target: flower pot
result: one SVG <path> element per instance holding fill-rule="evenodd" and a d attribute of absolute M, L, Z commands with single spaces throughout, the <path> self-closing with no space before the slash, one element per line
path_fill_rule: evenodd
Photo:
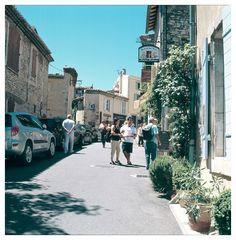
<path fill-rule="evenodd" d="M 204 233 L 209 232 L 211 224 L 211 222 L 210 209 L 203 205 L 200 205 L 200 214 L 199 218 L 195 221 L 194 220 L 189 214 L 189 223 L 191 228 L 195 231 Z"/>

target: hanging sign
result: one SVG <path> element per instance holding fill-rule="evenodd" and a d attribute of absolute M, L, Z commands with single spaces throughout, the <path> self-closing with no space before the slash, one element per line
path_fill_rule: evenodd
<path fill-rule="evenodd" d="M 141 62 L 159 62 L 160 58 L 160 49 L 157 47 L 153 45 L 146 45 L 139 47 L 138 52 L 138 61 Z"/>

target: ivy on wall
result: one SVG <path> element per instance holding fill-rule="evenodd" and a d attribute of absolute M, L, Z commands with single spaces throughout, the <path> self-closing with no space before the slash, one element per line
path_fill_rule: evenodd
<path fill-rule="evenodd" d="M 151 91 L 146 104 L 146 109 L 151 109 L 152 113 L 160 119 L 161 113 L 161 109 L 166 106 L 169 108 L 168 118 L 170 135 L 170 141 L 172 148 L 172 153 L 174 157 L 183 157 L 188 155 L 188 148 L 189 144 L 191 123 L 190 122 L 190 112 L 191 90 L 192 79 L 191 74 L 191 59 L 195 53 L 195 47 L 194 47 L 186 43 L 183 47 L 171 46 L 167 59 L 160 63 L 160 68 L 156 78 L 151 87 Z"/>

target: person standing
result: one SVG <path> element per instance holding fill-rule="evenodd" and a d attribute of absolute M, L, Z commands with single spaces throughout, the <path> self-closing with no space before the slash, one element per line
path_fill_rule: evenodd
<path fill-rule="evenodd" d="M 140 123 L 138 130 L 138 146 L 143 146 L 143 135 L 142 131 L 143 127 L 143 123 Z"/>
<path fill-rule="evenodd" d="M 128 116 L 126 120 L 127 120 L 126 124 L 125 124 L 121 127 L 120 132 L 122 136 L 122 150 L 127 161 L 128 166 L 129 165 L 132 165 L 130 158 L 130 156 L 133 150 L 133 142 L 136 136 L 136 128 L 133 126 L 132 121 L 132 117 L 130 116 Z"/>
<path fill-rule="evenodd" d="M 146 162 L 146 168 L 148 171 L 150 163 L 150 157 L 153 162 L 156 158 L 157 154 L 158 144 L 161 145 L 160 139 L 159 137 L 159 133 L 158 129 L 156 125 L 157 121 L 158 120 L 153 117 L 151 117 L 150 116 L 148 125 L 145 126 L 145 130 L 150 130 L 151 134 L 151 138 L 149 140 L 145 140 L 145 136 L 144 139 L 144 143 Z"/>
<path fill-rule="evenodd" d="M 74 129 L 75 123 L 72 119 L 72 118 L 71 114 L 68 114 L 66 119 L 63 121 L 62 126 L 64 130 L 64 153 L 67 154 L 68 152 L 69 146 L 70 144 L 70 153 L 74 152 L 73 151 L 74 139 Z"/>
<path fill-rule="evenodd" d="M 119 162 L 120 146 L 120 142 L 121 138 L 120 129 L 119 123 L 120 123 L 119 119 L 115 118 L 114 117 L 113 124 L 111 127 L 111 160 L 110 164 L 116 164 L 121 165 L 120 160 Z M 114 163 L 113 159 L 116 152 L 116 160 Z"/>
<path fill-rule="evenodd" d="M 105 148 L 106 140 L 107 128 L 106 130 L 107 126 L 107 125 L 105 121 L 103 120 L 99 126 L 99 129 L 101 133 L 101 140 L 103 148 Z"/>

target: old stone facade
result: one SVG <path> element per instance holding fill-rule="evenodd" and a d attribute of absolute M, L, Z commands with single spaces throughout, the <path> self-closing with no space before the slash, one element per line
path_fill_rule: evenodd
<path fill-rule="evenodd" d="M 54 61 L 49 50 L 38 34 L 36 29 L 31 27 L 14 6 L 7 5 L 5 8 L 5 83 L 5 107 L 6 111 L 22 111 L 29 112 L 38 116 L 41 116 L 47 113 L 48 79 L 48 68 L 49 62 Z"/>
<path fill-rule="evenodd" d="M 177 5 L 173 6 L 171 5 L 169 6 L 162 6 L 161 14 L 160 19 L 162 23 L 160 27 L 162 33 L 160 35 L 161 59 L 165 59 L 167 57 L 169 49 L 172 45 L 181 46 L 183 46 L 185 43 L 189 43 L 189 6 L 183 5 Z"/>
<path fill-rule="evenodd" d="M 155 80 L 159 67 L 161 61 L 165 60 L 167 58 L 169 50 L 172 45 L 182 46 L 186 43 L 189 43 L 189 6 L 185 5 L 150 5 L 147 9 L 146 30 L 146 34 L 140 37 L 142 45 L 149 44 L 156 46 L 160 48 L 160 62 L 155 63 L 153 65 L 149 65 L 149 63 L 143 65 L 143 69 L 150 71 L 150 81 L 146 82 L 151 82 Z M 164 107 L 162 110 L 161 119 L 161 124 L 162 130 L 168 130 L 168 108 Z M 142 103 L 144 103 L 147 96 L 145 93 L 142 97 Z M 146 41 L 150 38 L 149 42 Z"/>
<path fill-rule="evenodd" d="M 78 88 L 77 90 L 79 93 L 76 100 L 78 105 L 78 108 L 76 116 L 76 122 L 86 123 L 97 128 L 103 119 L 111 123 L 115 117 L 120 119 L 123 123 L 128 113 L 128 98 L 112 93 L 96 89 L 88 88 Z"/>
<path fill-rule="evenodd" d="M 75 69 L 66 67 L 65 69 L 64 67 L 64 75 L 56 74 L 49 74 L 48 79 L 48 101 L 47 116 L 50 117 L 60 116 L 61 117 L 66 117 L 68 113 L 69 114 L 72 114 L 72 102 L 75 97 L 75 86 L 77 79 L 77 73 Z"/>

